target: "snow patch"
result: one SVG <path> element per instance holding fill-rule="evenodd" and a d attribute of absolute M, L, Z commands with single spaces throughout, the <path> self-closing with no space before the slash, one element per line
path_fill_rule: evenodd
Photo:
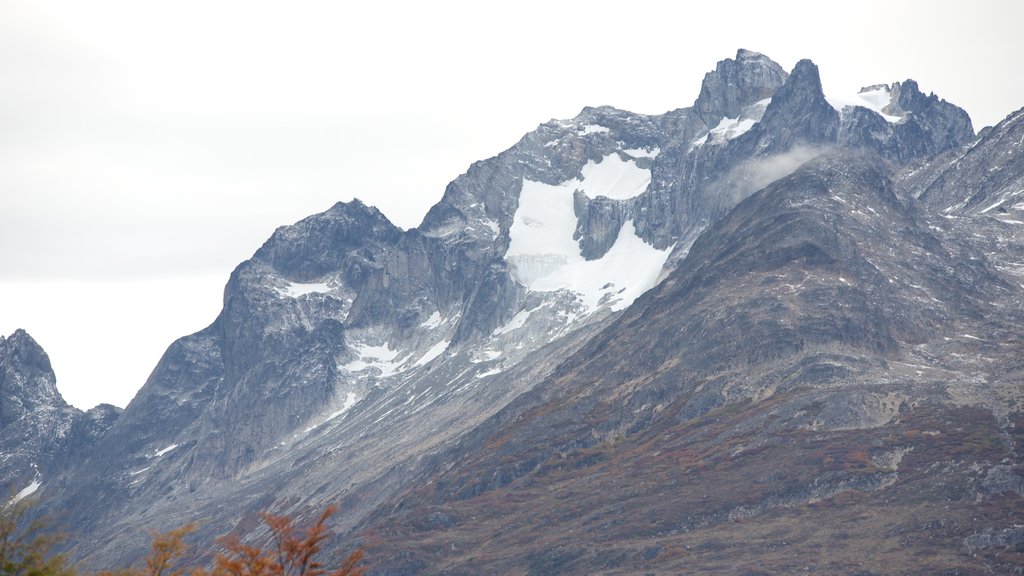
<path fill-rule="evenodd" d="M 895 123 L 902 120 L 902 116 L 894 116 L 881 112 L 891 101 L 891 93 L 888 86 L 883 85 L 863 90 L 853 95 L 826 95 L 827 102 L 840 113 L 848 106 L 858 106 L 866 108 L 880 115 L 888 122 Z"/>
<path fill-rule="evenodd" d="M 478 355 L 471 359 L 471 363 L 482 363 L 492 361 L 502 356 L 502 352 L 496 350 L 486 349 L 481 351 Z"/>
<path fill-rule="evenodd" d="M 480 379 L 499 374 L 504 371 L 500 368 L 494 368 L 476 375 L 476 378 Z"/>
<path fill-rule="evenodd" d="M 537 280 L 530 288 L 539 291 L 550 291 L 567 288 L 581 295 L 585 305 L 592 310 L 604 303 L 610 304 L 612 310 L 621 310 L 629 306 L 637 298 L 655 285 L 672 248 L 658 251 L 637 236 L 631 219 L 623 225 L 613 246 L 602 258 L 590 261 L 580 259 L 564 267 L 556 273 Z"/>
<path fill-rule="evenodd" d="M 348 391 L 344 402 L 341 408 L 340 408 L 326 417 L 325 422 L 332 420 L 343 414 L 355 405 L 359 399 L 357 395 L 352 391 Z"/>
<path fill-rule="evenodd" d="M 596 124 L 589 124 L 584 126 L 578 131 L 580 135 L 587 135 L 597 133 L 608 133 L 611 131 L 610 128 Z"/>
<path fill-rule="evenodd" d="M 608 154 L 598 163 L 594 163 L 591 159 L 582 169 L 582 185 L 581 189 L 587 197 L 592 199 L 602 196 L 612 199 L 629 199 L 644 193 L 651 181 L 651 170 L 637 167 L 634 160 L 622 160 L 618 154 Z"/>
<path fill-rule="evenodd" d="M 15 504 L 35 493 L 41 487 L 41 478 L 37 476 L 31 483 L 21 490 L 14 496 L 9 505 Z"/>
<path fill-rule="evenodd" d="M 724 118 L 704 136 L 692 143 L 691 149 L 702 146 L 706 143 L 721 144 L 745 134 L 760 120 L 772 98 L 768 98 L 757 102 L 745 108 L 737 118 Z"/>
<path fill-rule="evenodd" d="M 375 346 L 362 343 L 354 343 L 349 346 L 355 351 L 359 358 L 339 367 L 347 372 L 360 372 L 373 367 L 381 372 L 381 377 L 387 377 L 400 372 L 403 361 L 394 361 L 398 355 L 398 350 L 392 350 L 385 344 Z"/>
<path fill-rule="evenodd" d="M 333 289 L 326 283 L 321 282 L 317 283 L 299 283 L 287 282 L 285 288 L 275 288 L 279 295 L 295 298 L 312 293 L 329 293 Z"/>
<path fill-rule="evenodd" d="M 524 326 L 532 311 L 525 310 L 519 312 L 503 326 L 497 328 L 493 331 L 492 336 L 504 334 L 520 328 Z"/>
<path fill-rule="evenodd" d="M 572 259 L 580 258 L 578 244 L 572 237 L 577 226 L 573 203 L 573 193 L 579 182 L 574 179 L 557 186 L 524 179 L 519 197 L 519 204 L 510 229 L 510 242 L 504 258 L 513 266 L 513 273 L 521 284 L 528 285 L 564 266 Z"/>
<path fill-rule="evenodd" d="M 177 444 L 173 444 L 162 449 L 158 450 L 151 456 L 148 458 L 156 458 L 160 457 L 169 452 L 175 449 L 180 446 Z"/>
<path fill-rule="evenodd" d="M 420 327 L 431 329 L 438 327 L 443 321 L 442 317 L 438 311 L 434 311 L 433 314 L 422 323 L 421 322 Z"/>
<path fill-rule="evenodd" d="M 488 228 L 494 237 L 498 237 L 500 234 L 500 228 L 499 224 L 494 220 L 490 219 L 486 219 L 481 222 Z"/>
<path fill-rule="evenodd" d="M 716 127 L 710 130 L 709 133 L 702 138 L 699 145 L 709 140 L 713 142 L 718 141 L 726 141 L 734 139 L 749 131 L 757 121 L 749 118 L 741 120 L 738 118 L 723 118 Z"/>
<path fill-rule="evenodd" d="M 572 238 L 576 225 L 572 193 L 575 188 L 575 179 L 555 186 L 524 179 L 519 204 L 510 232 L 510 244 L 504 258 L 511 264 L 513 279 L 533 290 L 544 292 L 568 289 L 580 295 L 587 308 L 593 310 L 608 303 L 614 311 L 628 307 L 641 294 L 654 286 L 671 250 L 658 250 L 637 237 L 632 220 L 625 223 L 611 249 L 600 259 L 588 261 L 582 257 L 578 244 Z"/>

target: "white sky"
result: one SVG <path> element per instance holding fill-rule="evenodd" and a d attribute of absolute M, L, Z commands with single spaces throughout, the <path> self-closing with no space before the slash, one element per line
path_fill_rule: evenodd
<path fill-rule="evenodd" d="M 1022 5 L 1017 1 L 927 2 L 605 2 L 516 1 L 497 8 L 486 2 L 266 2 L 106 0 L 0 0 L 0 335 L 25 327 L 48 351 L 66 400 L 84 409 L 103 401 L 125 406 L 172 340 L 210 324 L 219 310 L 224 283 L 234 266 L 251 255 L 275 228 L 355 197 L 378 206 L 400 227 L 414 227 L 451 181 L 475 161 L 494 155 L 549 118 L 572 118 L 584 105 L 606 105 L 652 114 L 693 104 L 704 74 L 741 47 L 763 52 L 788 69 L 804 56 L 818 63 L 827 93 L 852 93 L 865 85 L 915 78 L 921 87 L 965 108 L 980 129 L 1024 105 L 1024 76 L 1020 75 Z"/>

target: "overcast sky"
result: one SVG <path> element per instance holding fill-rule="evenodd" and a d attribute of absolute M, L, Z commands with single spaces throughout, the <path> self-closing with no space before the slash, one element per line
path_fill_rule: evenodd
<path fill-rule="evenodd" d="M 0 334 L 25 327 L 49 353 L 64 398 L 83 409 L 104 402 L 125 406 L 173 339 L 206 327 L 219 312 L 223 285 L 234 266 L 251 255 L 275 228 L 355 197 L 377 206 L 400 227 L 415 227 L 448 183 L 474 162 L 502 151 L 545 120 L 575 116 L 586 105 L 608 105 L 653 115 L 693 104 L 705 72 L 741 47 L 763 52 L 788 69 L 805 56 L 818 63 L 826 93 L 855 93 L 861 86 L 909 79 L 968 110 L 978 130 L 1024 105 L 1022 3 L 1015 1 L 929 2 L 556 2 L 377 2 L 266 2 L 103 0 L 0 0 Z"/>

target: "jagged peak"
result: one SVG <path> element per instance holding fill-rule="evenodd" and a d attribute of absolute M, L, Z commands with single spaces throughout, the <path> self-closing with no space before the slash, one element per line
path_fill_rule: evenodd
<path fill-rule="evenodd" d="M 17 328 L 11 335 L 6 338 L 7 341 L 12 342 L 26 342 L 32 345 L 39 346 L 38 344 L 24 328 Z M 0 335 L 0 342 L 5 339 Z"/>
<path fill-rule="evenodd" d="M 891 87 L 892 97 L 890 107 L 893 111 L 905 113 L 919 112 L 936 105 L 955 106 L 938 97 L 933 91 L 927 95 L 921 91 L 917 82 L 911 78 L 901 82 L 894 82 Z"/>
<path fill-rule="evenodd" d="M 344 258 L 345 247 L 352 248 L 361 246 L 370 241 L 392 244 L 398 241 L 403 231 L 391 222 L 380 210 L 357 199 L 347 202 L 338 202 L 326 211 L 305 218 L 291 225 L 279 227 L 254 255 L 253 260 L 270 264 L 273 268 L 296 280 L 303 280 L 315 278 L 338 265 L 337 258 Z"/>
<path fill-rule="evenodd" d="M 826 99 L 823 91 L 817 66 L 811 60 L 803 59 L 796 64 L 783 86 L 778 89 L 765 111 L 759 126 L 762 152 L 770 151 L 783 151 L 800 142 L 808 144 L 823 144 L 835 142 L 839 127 L 839 115 Z"/>
<path fill-rule="evenodd" d="M 737 50 L 735 61 L 759 60 L 771 62 L 771 59 L 762 53 L 742 48 Z"/>
<path fill-rule="evenodd" d="M 369 217 L 378 220 L 385 221 L 389 224 L 391 224 L 390 220 L 374 205 L 369 205 L 363 202 L 358 198 L 354 198 L 350 201 L 346 202 L 341 201 L 337 202 L 323 214 L 342 215 L 349 217 L 358 218 Z"/>
<path fill-rule="evenodd" d="M 707 73 L 703 80 L 700 93 L 694 104 L 694 110 L 708 126 L 715 126 L 723 117 L 736 118 L 744 108 L 758 101 L 772 96 L 776 90 L 784 84 L 788 75 L 782 67 L 763 54 L 743 49 L 739 49 L 735 59 L 725 59 L 718 62 L 715 69 Z"/>
<path fill-rule="evenodd" d="M 790 81 L 797 83 L 804 81 L 816 84 L 820 91 L 821 86 L 819 70 L 816 64 L 809 59 L 801 59 L 794 67 L 790 75 Z"/>
<path fill-rule="evenodd" d="M 17 356 L 21 362 L 30 362 L 40 368 L 51 371 L 49 359 L 42 347 L 25 329 L 17 328 L 10 336 L 5 339 L 0 336 L 0 344 L 4 345 L 4 351 L 7 356 Z"/>
<path fill-rule="evenodd" d="M 375 206 L 366 204 L 357 198 L 347 202 L 339 201 L 323 212 L 309 216 L 293 224 L 278 228 L 274 235 L 315 226 L 320 222 L 341 220 L 346 221 L 365 222 L 373 227 L 382 226 L 388 230 L 400 230 Z"/>
<path fill-rule="evenodd" d="M 892 85 L 885 83 L 881 83 L 862 87 L 858 92 L 860 94 L 882 90 L 887 91 L 891 91 Z"/>
<path fill-rule="evenodd" d="M 778 89 L 766 114 L 770 114 L 773 110 L 790 103 L 794 106 L 806 109 L 810 103 L 828 105 L 823 90 L 817 65 L 808 59 L 803 59 L 796 64 L 783 86 Z"/>
<path fill-rule="evenodd" d="M 33 337 L 23 329 L 19 329 L 5 339 L 0 339 L 0 429 L 27 412 L 31 412 L 44 407 L 53 407 L 62 408 L 68 406 L 56 387 L 56 379 L 48 355 Z"/>

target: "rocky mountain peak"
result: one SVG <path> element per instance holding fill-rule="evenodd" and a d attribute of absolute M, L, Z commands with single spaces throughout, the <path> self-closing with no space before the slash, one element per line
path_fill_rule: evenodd
<path fill-rule="evenodd" d="M 910 112 L 922 110 L 930 104 L 937 102 L 938 98 L 933 93 L 927 96 L 920 91 L 918 83 L 912 79 L 908 79 L 903 82 L 894 82 L 890 88 L 892 96 L 891 105 L 893 112 Z"/>
<path fill-rule="evenodd" d="M 810 59 L 804 59 L 797 62 L 785 84 L 780 88 L 777 94 L 781 100 L 798 95 L 803 96 L 808 104 L 812 105 L 826 102 L 822 88 L 818 67 Z"/>
<path fill-rule="evenodd" d="M 797 143 L 811 144 L 830 144 L 835 142 L 839 129 L 839 114 L 827 101 L 823 92 L 818 68 L 811 60 L 804 59 L 797 63 L 783 86 L 778 89 L 765 111 L 758 129 L 760 136 L 759 149 L 784 152 Z"/>
<path fill-rule="evenodd" d="M 339 258 L 347 257 L 349 251 L 372 243 L 395 244 L 403 232 L 393 224 L 376 208 L 355 199 L 349 202 L 339 202 L 326 211 L 306 218 L 292 225 L 278 228 L 271 237 L 254 255 L 253 260 L 268 264 L 293 280 L 303 281 L 313 280 L 342 266 Z"/>
<path fill-rule="evenodd" d="M 694 104 L 694 110 L 709 128 L 716 126 L 722 118 L 738 118 L 743 109 L 760 100 L 770 97 L 786 80 L 787 74 L 781 66 L 762 54 L 740 48 L 735 59 L 726 59 L 718 62 L 715 70 L 707 73 L 704 78 L 699 95 Z"/>
<path fill-rule="evenodd" d="M 742 48 L 739 48 L 735 57 L 735 61 L 760 60 L 771 61 L 768 57 L 758 52 Z"/>
<path fill-rule="evenodd" d="M 49 358 L 40 345 L 24 329 L 19 329 L 6 339 L 0 338 L 0 429 L 32 412 L 53 407 L 63 408 L 67 406 L 56 387 L 56 379 L 51 366 Z"/>
<path fill-rule="evenodd" d="M 387 219 L 379 209 L 374 206 L 368 205 L 363 202 L 358 198 L 355 198 L 347 202 L 340 201 L 335 203 L 331 208 L 326 211 L 327 214 L 338 215 L 349 218 L 360 219 L 367 218 L 379 221 L 387 221 Z"/>

